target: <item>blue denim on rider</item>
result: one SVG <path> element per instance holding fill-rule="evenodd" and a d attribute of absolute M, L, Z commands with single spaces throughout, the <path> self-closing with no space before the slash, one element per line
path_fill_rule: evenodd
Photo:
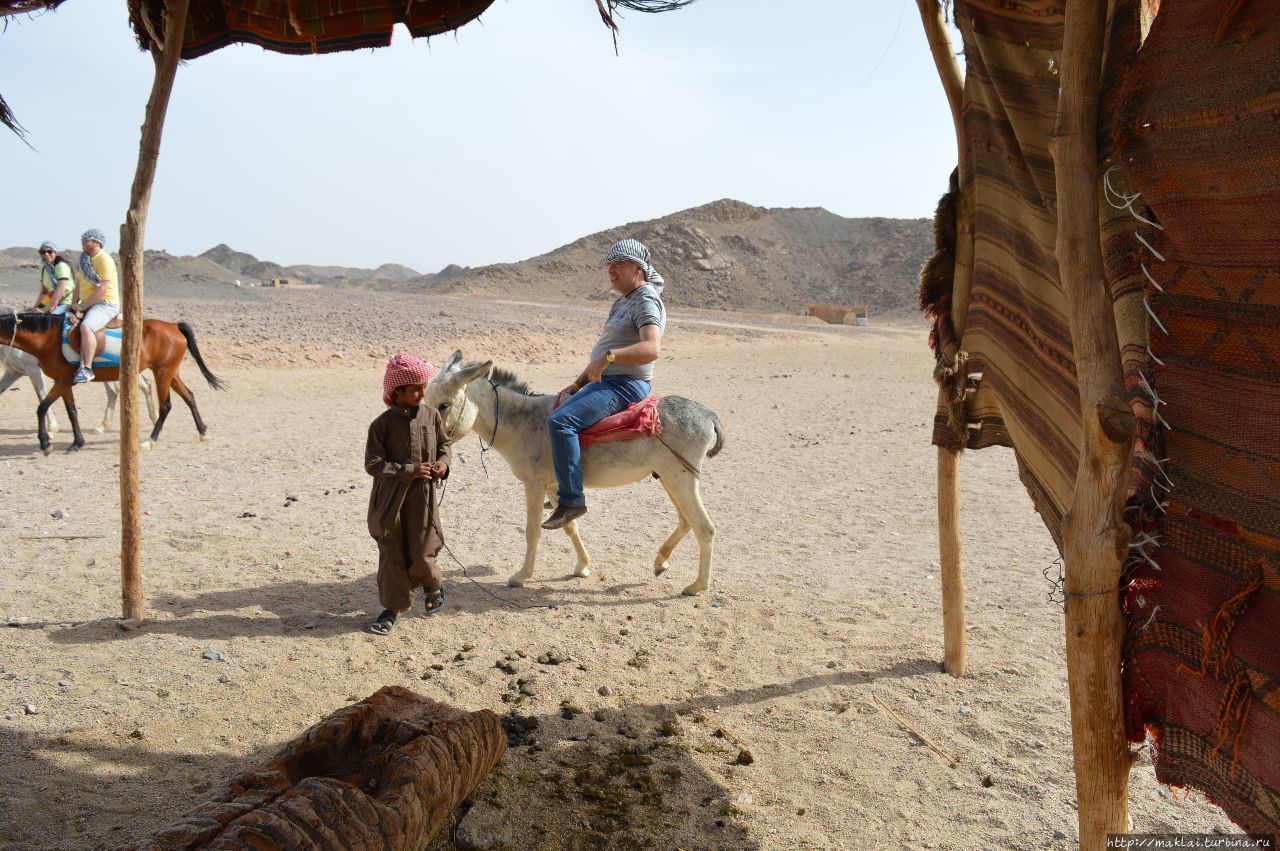
<path fill-rule="evenodd" d="M 585 501 L 578 434 L 606 417 L 621 411 L 631 404 L 641 401 L 649 395 L 651 384 L 641 379 L 628 376 L 604 376 L 601 381 L 591 382 L 565 401 L 548 419 L 553 462 L 558 483 L 559 505 L 567 507 L 585 506 Z"/>

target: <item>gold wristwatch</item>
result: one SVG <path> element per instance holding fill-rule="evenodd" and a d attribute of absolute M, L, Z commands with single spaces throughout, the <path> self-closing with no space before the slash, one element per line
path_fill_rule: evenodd
<path fill-rule="evenodd" d="M 616 362 L 616 357 L 611 350 L 606 350 L 605 355 L 607 362 L 612 363 Z"/>

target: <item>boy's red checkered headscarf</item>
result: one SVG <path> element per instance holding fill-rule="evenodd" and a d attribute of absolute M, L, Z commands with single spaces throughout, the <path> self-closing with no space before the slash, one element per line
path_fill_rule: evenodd
<path fill-rule="evenodd" d="M 396 388 L 407 385 L 428 383 L 437 373 L 437 368 L 427 361 L 402 351 L 391 357 L 387 364 L 383 382 L 383 403 L 391 405 Z"/>

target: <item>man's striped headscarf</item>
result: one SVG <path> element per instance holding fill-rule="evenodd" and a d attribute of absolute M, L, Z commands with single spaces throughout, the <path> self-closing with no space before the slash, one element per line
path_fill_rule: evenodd
<path fill-rule="evenodd" d="M 636 263 L 644 272 L 646 282 L 659 291 L 666 285 L 662 277 L 650 263 L 650 251 L 636 239 L 624 239 L 614 244 L 604 258 L 604 265 L 626 260 Z"/>

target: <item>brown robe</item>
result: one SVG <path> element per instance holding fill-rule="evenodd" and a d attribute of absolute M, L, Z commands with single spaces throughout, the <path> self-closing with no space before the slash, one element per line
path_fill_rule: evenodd
<path fill-rule="evenodd" d="M 365 469 L 374 479 L 368 510 L 368 527 L 379 548 L 378 586 L 380 600 L 384 608 L 400 614 L 412 606 L 413 587 L 435 589 L 441 586 L 441 574 L 435 560 L 443 542 L 440 534 L 435 482 L 413 478 L 417 464 L 443 461 L 448 469 L 451 465 L 451 444 L 439 412 L 433 407 L 421 404 L 416 410 L 392 406 L 370 424 L 365 455 Z"/>

